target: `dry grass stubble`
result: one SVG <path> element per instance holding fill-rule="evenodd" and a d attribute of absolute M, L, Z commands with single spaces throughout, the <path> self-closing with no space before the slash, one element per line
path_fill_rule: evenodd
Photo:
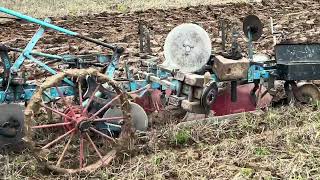
<path fill-rule="evenodd" d="M 40 17 L 64 16 L 67 15 L 82 15 L 105 12 L 124 12 L 141 10 L 152 9 L 164 9 L 182 7 L 194 6 L 201 5 L 233 3 L 242 2 L 248 2 L 248 0 L 209 0 L 205 1 L 199 0 L 173 0 L 163 0 L 159 1 L 151 0 L 74 0 L 70 1 L 62 0 L 25 0 L 21 1 L 7 0 L 0 0 L 0 6 L 6 7 L 20 12 L 25 13 L 31 16 Z"/>

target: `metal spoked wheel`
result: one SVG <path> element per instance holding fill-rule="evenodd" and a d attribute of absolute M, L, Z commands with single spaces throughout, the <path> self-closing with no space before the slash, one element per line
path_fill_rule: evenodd
<path fill-rule="evenodd" d="M 90 172 L 95 170 L 110 163 L 115 156 L 118 149 L 128 138 L 132 137 L 131 119 L 129 113 L 129 102 L 127 99 L 127 94 L 122 92 L 117 86 L 115 82 L 109 79 L 104 75 L 93 69 L 76 69 L 63 72 L 48 78 L 37 90 L 27 107 L 25 112 L 26 130 L 26 135 L 25 139 L 28 143 L 33 151 L 37 160 L 46 165 L 50 169 L 62 173 Z M 113 93 L 99 109 L 93 108 L 97 93 L 101 86 L 109 88 Z M 92 94 L 85 99 L 83 85 L 85 80 L 88 76 L 96 81 L 97 86 Z M 121 116 L 117 117 L 109 116 L 103 118 L 103 114 L 112 107 L 118 107 L 121 111 Z M 69 94 L 62 84 L 65 78 L 72 79 L 74 83 L 73 91 L 73 95 Z M 48 118 L 46 111 L 52 111 L 52 118 Z M 56 94 L 56 98 L 49 97 Z"/>

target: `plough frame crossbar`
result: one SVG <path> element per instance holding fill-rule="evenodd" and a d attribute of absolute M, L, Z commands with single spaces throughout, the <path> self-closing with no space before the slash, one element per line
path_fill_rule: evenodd
<path fill-rule="evenodd" d="M 80 34 L 76 32 L 51 24 L 51 20 L 47 18 L 43 21 L 20 13 L 0 6 L 0 12 L 16 17 L 23 20 L 40 25 L 39 29 L 35 33 L 24 49 L 8 47 L 0 44 L 0 53 L 1 59 L 4 65 L 7 75 L 8 76 L 6 80 L 7 82 L 5 91 L 0 91 L 0 102 L 27 101 L 32 97 L 32 94 L 35 90 L 36 86 L 33 84 L 24 84 L 22 89 L 24 89 L 24 93 L 21 93 L 15 97 L 7 96 L 9 89 L 11 78 L 15 76 L 19 71 L 26 58 L 48 72 L 53 75 L 58 72 L 34 56 L 45 58 L 51 60 L 59 60 L 66 63 L 70 63 L 76 59 L 81 58 L 81 56 L 67 55 L 59 56 L 61 55 L 55 55 L 34 51 L 33 50 L 40 38 L 44 35 L 45 31 L 49 28 L 67 35 L 82 39 L 96 44 L 111 49 L 113 52 L 112 56 L 99 54 L 95 55 L 98 62 L 104 66 L 104 64 L 108 64 L 105 73 L 108 77 L 112 78 L 116 69 L 118 65 L 118 61 L 121 55 L 124 51 L 124 48 L 109 44 L 103 42 Z M 12 63 L 12 62 L 7 54 L 9 51 L 13 51 L 21 53 L 17 59 Z M 69 89 L 74 86 L 73 82 L 66 78 L 64 81 L 66 85 L 71 86 Z M 2 78 L 0 82 L 4 82 L 4 78 Z M 55 93 L 53 93 L 52 96 L 54 98 Z M 65 93 L 68 95 L 73 93 Z"/>

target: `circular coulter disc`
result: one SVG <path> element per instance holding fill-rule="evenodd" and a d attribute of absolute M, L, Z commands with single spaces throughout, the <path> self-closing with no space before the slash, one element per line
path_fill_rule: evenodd
<path fill-rule="evenodd" d="M 246 37 L 248 38 L 248 32 L 251 31 L 252 35 L 252 39 L 253 41 L 257 41 L 261 36 L 263 32 L 263 27 L 262 23 L 258 17 L 254 15 L 249 15 L 244 19 L 243 24 L 243 31 Z"/>
<path fill-rule="evenodd" d="M 201 27 L 195 24 L 188 23 L 186 24 L 182 24 L 174 28 L 168 35 L 165 41 L 164 47 L 164 51 L 165 61 L 163 64 L 165 66 L 172 69 L 178 69 L 183 72 L 188 73 L 197 71 L 201 69 L 208 61 L 210 57 L 211 53 L 211 41 L 207 32 Z"/>
<path fill-rule="evenodd" d="M 133 124 L 136 129 L 137 130 L 142 131 L 146 131 L 148 126 L 148 117 L 146 113 L 142 107 L 136 103 L 130 102 L 130 105 L 131 111 L 130 111 Z M 111 108 L 106 111 L 103 117 L 106 118 L 114 117 L 123 116 L 122 111 L 118 108 L 114 107 L 116 108 Z"/>

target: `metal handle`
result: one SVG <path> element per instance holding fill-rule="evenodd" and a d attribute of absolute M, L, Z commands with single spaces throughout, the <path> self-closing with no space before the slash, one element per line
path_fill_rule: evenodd
<path fill-rule="evenodd" d="M 12 10 L 2 7 L 0 7 L 0 12 L 2 12 L 16 17 L 33 23 L 40 25 L 47 28 L 53 29 L 60 32 L 64 33 L 68 35 L 77 37 L 81 39 L 88 40 L 86 41 L 92 42 L 99 45 L 106 47 L 118 52 L 119 53 L 121 53 L 125 50 L 121 47 L 119 47 L 105 43 L 89 37 L 84 36 L 79 33 L 63 28 L 46 22 L 32 17 L 28 16 Z"/>

